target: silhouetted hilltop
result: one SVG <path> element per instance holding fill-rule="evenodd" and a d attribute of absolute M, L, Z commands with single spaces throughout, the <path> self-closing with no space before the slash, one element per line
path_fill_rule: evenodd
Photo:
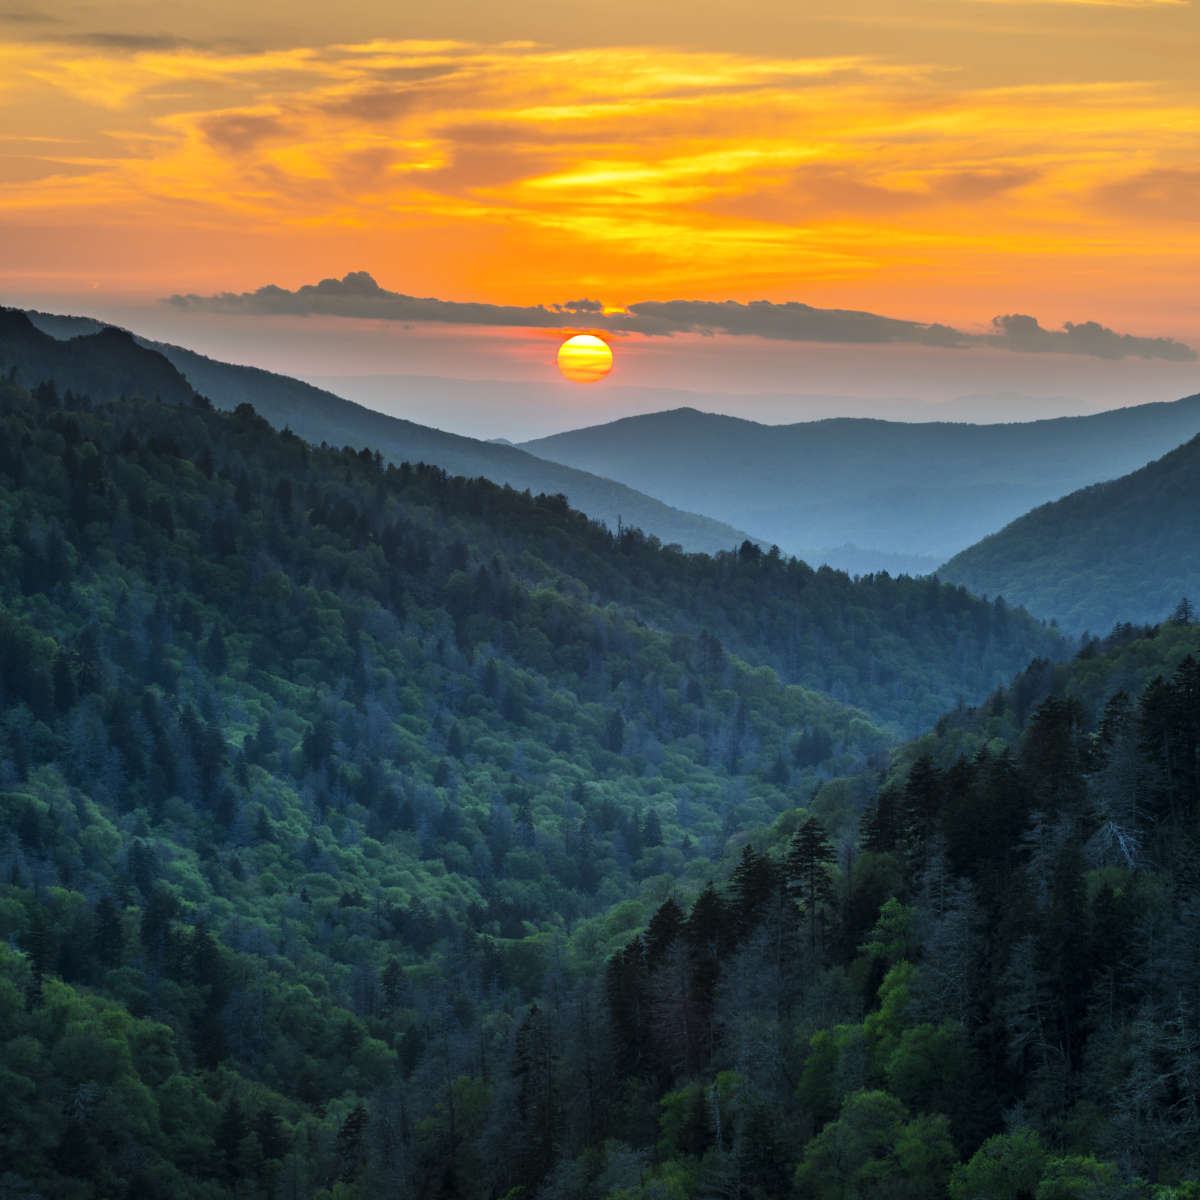
<path fill-rule="evenodd" d="M 510 445 L 491 443 L 444 432 L 371 410 L 309 384 L 257 368 L 225 363 L 177 346 L 134 338 L 139 345 L 155 350 L 179 371 L 195 390 L 207 396 L 216 407 L 229 410 L 247 402 L 278 429 L 287 428 L 315 444 L 371 446 L 391 461 L 424 462 L 467 477 L 481 477 L 536 494 L 565 494 L 572 505 L 615 530 L 619 525 L 639 527 L 667 544 L 676 543 L 688 551 L 711 553 L 732 548 L 754 535 L 714 519 L 681 510 L 611 480 L 542 459 Z M 30 316 L 44 331 L 72 341 L 98 325 L 92 319 L 35 313 Z M 109 394 L 113 387 L 93 387 L 95 394 Z"/>
<path fill-rule="evenodd" d="M 174 403 L 189 401 L 195 390 L 159 351 L 140 344 L 128 331 L 93 323 L 90 330 L 68 341 L 59 340 L 35 326 L 23 310 L 0 308 L 0 359 L 15 382 L 31 387 L 52 379 L 59 391 L 103 396 L 142 395 Z"/>

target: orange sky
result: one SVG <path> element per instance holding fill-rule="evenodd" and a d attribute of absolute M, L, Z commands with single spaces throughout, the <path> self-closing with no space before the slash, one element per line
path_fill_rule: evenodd
<path fill-rule="evenodd" d="M 1130 332 L 1200 341 L 1200 11 L 1185 1 L 846 0 L 835 7 L 803 0 L 752 2 L 612 0 L 589 8 L 516 0 L 500 5 L 452 0 L 415 15 L 411 5 L 292 3 L 285 23 L 228 1 L 35 5 L 0 18 L 0 295 L 129 296 L 295 286 L 357 268 L 406 293 L 524 305 L 590 295 L 613 305 L 667 298 L 797 299 L 977 328 L 999 312 L 1034 312 L 1046 326 L 1091 318 Z"/>

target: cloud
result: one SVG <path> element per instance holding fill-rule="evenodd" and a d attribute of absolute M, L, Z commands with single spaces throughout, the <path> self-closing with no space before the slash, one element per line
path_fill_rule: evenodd
<path fill-rule="evenodd" d="M 74 35 L 64 40 L 76 45 L 86 46 L 104 50 L 114 50 L 135 53 L 150 51 L 170 51 L 184 48 L 191 44 L 173 36 L 118 32 L 104 32 L 100 31 Z"/>
<path fill-rule="evenodd" d="M 588 294 L 634 298 L 828 295 L 877 311 L 899 277 L 922 312 L 936 296 L 972 297 L 985 278 L 1008 297 L 1016 283 L 1068 314 L 1104 288 L 1111 322 L 1152 296 L 1159 302 L 1190 303 L 1184 262 L 1200 239 L 1187 179 L 1149 178 L 1140 186 L 1163 197 L 1145 207 L 1111 189 L 1137 171 L 1183 167 L 1178 146 L 1200 111 L 1183 47 L 1165 45 L 1161 76 L 1121 55 L 1121 82 L 1108 82 L 1109 61 L 1065 85 L 1046 63 L 1042 35 L 1030 28 L 1032 59 L 974 74 L 953 62 L 905 59 L 899 44 L 877 58 L 785 57 L 656 47 L 375 40 L 359 44 L 286 42 L 269 50 L 239 40 L 203 41 L 207 27 L 165 25 L 99 35 L 87 46 L 46 32 L 86 33 L 87 25 L 6 27 L 25 37 L 1 49 L 0 93 L 32 120 L 30 133 L 71 133 L 74 157 L 91 165 L 86 189 L 58 170 L 49 151 L 42 171 L 0 156 L 0 220 L 29 229 L 47 263 L 63 252 L 54 228 L 84 224 L 113 277 L 140 261 L 161 292 L 177 289 L 163 255 L 147 256 L 142 241 L 154 231 L 180 249 L 172 261 L 193 292 L 223 287 L 221 240 L 236 239 L 250 279 L 317 279 L 328 262 L 377 261 L 371 246 L 457 297 L 476 284 L 493 295 L 537 261 L 548 298 L 579 296 L 584 263 Z M 821 318 L 842 336 L 963 344 L 958 333 L 901 322 L 881 326 L 869 318 Z M 819 321 L 812 312 L 700 313 L 697 320 L 764 321 L 783 338 Z M 671 328 L 663 314 L 646 312 L 626 326 Z M 50 8 L 49 0 L 1 0 L 17 9 Z M 182 38 L 172 50 L 156 35 L 176 32 Z"/>
<path fill-rule="evenodd" d="M 922 324 L 860 311 L 816 308 L 799 302 L 675 301 L 634 303 L 625 310 L 633 317 L 624 324 L 633 331 L 650 335 L 689 332 L 830 343 L 907 343 L 947 347 L 967 347 L 970 338 L 947 326 Z"/>
<path fill-rule="evenodd" d="M 305 285 L 292 292 L 272 284 L 241 294 L 228 293 L 206 296 L 176 294 L 165 300 L 168 305 L 187 311 L 201 311 L 237 315 L 324 315 L 404 321 L 496 326 L 555 327 L 563 324 L 563 314 L 541 306 L 508 306 L 415 297 L 381 288 L 367 271 L 352 271 L 341 279 L 327 278 L 314 285 Z"/>
<path fill-rule="evenodd" d="M 559 310 L 572 313 L 598 314 L 603 312 L 603 302 L 591 299 L 584 298 L 575 300 L 570 300 L 560 305 L 554 306 Z"/>
<path fill-rule="evenodd" d="M 1150 338 L 1118 333 L 1094 321 L 1078 323 L 1067 322 L 1061 331 L 1044 330 L 1034 317 L 1021 314 L 994 317 L 992 324 L 995 332 L 986 339 L 991 345 L 1020 352 L 1045 352 L 1075 354 L 1114 360 L 1129 357 L 1184 362 L 1197 360 L 1196 352 L 1181 342 L 1168 338 Z"/>
<path fill-rule="evenodd" d="M 212 145 L 220 149 L 237 154 L 245 153 L 265 139 L 281 136 L 287 132 L 287 126 L 277 118 L 271 115 L 247 113 L 216 114 L 200 122 L 200 127 Z"/>
<path fill-rule="evenodd" d="M 1200 221 L 1200 170 L 1192 168 L 1156 168 L 1106 185 L 1096 190 L 1096 196 L 1105 206 L 1143 221 L 1150 217 L 1166 220 L 1193 223 Z"/>
<path fill-rule="evenodd" d="M 324 111 L 333 116 L 346 117 L 368 122 L 389 122 L 411 110 L 422 97 L 422 92 L 409 88 L 372 87 L 338 98 L 324 105 Z"/>
<path fill-rule="evenodd" d="M 940 172 L 932 171 L 917 183 L 909 179 L 902 188 L 873 181 L 858 168 L 850 169 L 814 164 L 802 167 L 777 184 L 720 198 L 706 206 L 714 212 L 792 224 L 818 214 L 826 220 L 831 216 L 897 216 L 937 206 L 977 205 L 1001 197 L 1037 179 L 1037 172 L 1028 168 L 1003 168 Z"/>
<path fill-rule="evenodd" d="M 0 14 L 0 22 L 19 24 L 53 24 L 58 23 L 58 18 L 39 10 L 27 9 L 1 9 Z"/>
<path fill-rule="evenodd" d="M 1043 329 L 1035 318 L 1020 313 L 994 317 L 990 334 L 972 334 L 945 324 L 908 321 L 857 310 L 823 309 L 793 301 L 647 301 L 631 304 L 622 312 L 605 314 L 602 302 L 585 298 L 554 305 L 510 306 L 415 297 L 382 288 L 367 271 L 353 271 L 340 279 L 330 278 L 290 291 L 271 284 L 252 292 L 170 296 L 163 302 L 181 310 L 251 316 L 316 315 L 473 325 L 539 328 L 569 328 L 570 318 L 586 315 L 594 331 L 660 337 L 683 333 L 758 337 L 779 340 L 841 344 L 907 344 L 948 349 L 997 348 L 1023 353 L 1056 353 L 1113 359 L 1136 357 L 1181 362 L 1197 360 L 1197 353 L 1178 340 L 1120 334 L 1096 322 L 1066 323 L 1060 331 Z"/>

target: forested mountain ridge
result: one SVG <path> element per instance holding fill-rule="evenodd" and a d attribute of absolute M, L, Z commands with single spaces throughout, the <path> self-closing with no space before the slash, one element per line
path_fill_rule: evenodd
<path fill-rule="evenodd" d="M 469 1124 L 485 1111 L 473 1075 L 499 1068 L 521 1036 L 522 1006 L 551 977 L 597 961 L 678 881 L 698 882 L 753 829 L 790 810 L 822 781 L 879 762 L 894 737 L 862 710 L 781 679 L 765 661 L 746 660 L 772 622 L 784 622 L 797 675 L 834 660 L 841 691 L 857 688 L 894 711 L 931 706 L 944 692 L 977 694 L 1035 650 L 1058 651 L 1063 643 L 1026 616 L 932 581 L 847 579 L 744 546 L 716 558 L 681 554 L 630 528 L 616 536 L 551 496 L 534 497 L 427 467 L 391 466 L 372 450 L 314 448 L 272 428 L 248 406 L 222 413 L 198 396 L 179 404 L 138 398 L 136 381 L 122 380 L 117 400 L 0 383 L 0 910 L 1 1184 L 15 1196 L 374 1195 L 420 1181 L 413 1194 L 455 1194 L 441 1116 Z M 937 650 L 924 675 L 881 676 L 880 636 L 912 658 Z M 511 1144 L 510 1114 L 488 1108 L 500 1146 Z"/>
<path fill-rule="evenodd" d="M 1036 509 L 958 555 L 939 568 L 939 576 L 989 595 L 1002 595 L 1073 632 L 1108 630 L 1116 621 L 1153 621 L 1165 618 L 1182 597 L 1200 594 L 1200 443 L 1199 436 L 1130 475 L 1084 489 Z"/>
<path fill-rule="evenodd" d="M 984 695 L 1035 655 L 1062 656 L 1066 647 L 1057 632 L 1041 628 L 1024 613 L 977 600 L 961 588 L 879 574 L 854 580 L 828 569 L 817 570 L 775 553 L 762 553 L 746 538 L 735 553 L 678 554 L 638 528 L 623 528 L 616 542 L 559 503 L 553 516 L 543 504 L 537 524 L 523 523 L 514 536 L 494 526 L 487 532 L 514 558 L 534 548 L 538 558 L 583 586 L 593 603 L 616 603 L 655 628 L 686 634 L 707 633 L 750 663 L 772 667 L 783 679 L 861 708 L 903 737 L 917 733 L 957 701 Z M 315 391 L 284 377 L 202 360 L 223 380 L 245 389 L 226 392 L 226 404 L 256 394 L 253 388 L 263 377 L 291 397 L 291 386 Z M 61 318 L 59 332 L 79 329 L 88 319 Z M 278 425 L 293 411 L 275 407 Z M 328 415 L 320 417 L 322 431 L 331 432 Z M 313 411 L 325 412 L 320 392 Z M 370 413 L 390 428 L 394 420 Z"/>
<path fill-rule="evenodd" d="M 1200 432 L 1200 394 L 1171 403 L 1148 404 L 1087 416 L 996 425 L 841 418 L 776 426 L 686 408 L 630 418 L 522 443 L 522 448 L 555 461 L 608 476 L 672 503 L 754 530 L 756 534 L 813 563 L 825 561 L 856 571 L 893 567 L 894 555 L 924 556 L 925 571 L 1035 507 L 1085 485 L 1127 474 Z M 883 555 L 872 568 L 871 551 Z"/>
<path fill-rule="evenodd" d="M 132 335 L 115 327 L 91 324 L 89 330 L 66 342 L 38 329 L 23 311 L 0 307 L 0 359 L 9 381 L 32 387 L 52 379 L 61 393 L 70 390 L 83 395 L 117 396 L 126 393 L 158 397 L 167 402 L 186 402 L 195 391 L 160 353 L 138 345 Z"/>
<path fill-rule="evenodd" d="M 314 450 L 253 414 L 129 399 L 103 403 L 4 384 L 0 407 L 0 936 L 8 942 L 0 974 L 3 1187 L 17 1195 L 170 1197 L 350 1191 L 384 1126 L 366 1127 L 366 1102 L 381 1089 L 404 1094 L 414 1126 L 428 1119 L 447 1047 L 501 1055 L 518 1001 L 532 994 L 579 922 L 581 945 L 604 947 L 657 893 L 722 854 L 729 838 L 787 808 L 825 775 L 859 767 L 890 740 L 861 713 L 740 662 L 709 637 L 653 632 L 613 606 L 600 607 L 538 555 L 538 538 L 596 540 L 618 569 L 626 554 L 614 538 L 561 503 L 448 476 L 433 468 L 388 467 L 370 451 Z"/>
<path fill-rule="evenodd" d="M 977 708 L 958 710 L 898 755 L 853 828 L 834 839 L 812 813 L 792 812 L 748 846 L 724 883 L 669 896 L 642 930 L 578 991 L 604 1007 L 606 1040 L 589 1057 L 590 1074 L 607 1085 L 598 1119 L 551 1049 L 572 1028 L 560 1010 L 531 1009 L 525 1019 L 530 1069 L 516 1059 L 514 1088 L 534 1081 L 526 1102 L 551 1133 L 508 1161 L 507 1182 L 519 1181 L 541 1200 L 731 1196 L 839 1200 L 880 1196 L 917 1200 L 1190 1200 L 1200 1193 L 1200 681 L 1200 626 L 1183 616 L 1162 627 L 1121 627 L 1065 665 L 1037 662 Z M 486 1171 L 485 1142 L 457 1161 Z"/>
<path fill-rule="evenodd" d="M 288 428 L 311 443 L 368 445 L 392 462 L 423 462 L 466 477 L 480 477 L 534 493 L 565 494 L 573 506 L 616 530 L 620 524 L 640 528 L 668 544 L 677 543 L 688 552 L 713 552 L 730 549 L 753 535 L 714 519 L 674 508 L 623 484 L 542 459 L 515 448 L 448 433 L 370 409 L 301 381 L 257 368 L 224 363 L 180 347 L 114 331 L 109 336 L 133 337 L 138 345 L 162 355 L 183 376 L 190 388 L 207 396 L 217 408 L 231 411 L 246 402 L 278 429 Z M 65 317 L 31 311 L 27 316 L 38 329 L 62 340 L 68 347 L 79 336 L 113 328 L 86 317 Z M 57 377 L 61 391 L 76 384 L 45 369 L 40 375 L 21 376 L 27 384 Z M 98 395 L 119 395 L 123 388 L 96 389 Z M 143 387 L 142 394 L 155 394 Z"/>

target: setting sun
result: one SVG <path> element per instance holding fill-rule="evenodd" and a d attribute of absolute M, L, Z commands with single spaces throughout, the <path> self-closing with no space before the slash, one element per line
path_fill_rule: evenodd
<path fill-rule="evenodd" d="M 560 370 L 567 379 L 577 382 L 590 383 L 599 381 L 609 374 L 613 365 L 613 357 L 610 347 L 602 338 L 588 334 L 579 334 L 571 337 L 562 343 L 557 353 L 557 363 Z"/>

